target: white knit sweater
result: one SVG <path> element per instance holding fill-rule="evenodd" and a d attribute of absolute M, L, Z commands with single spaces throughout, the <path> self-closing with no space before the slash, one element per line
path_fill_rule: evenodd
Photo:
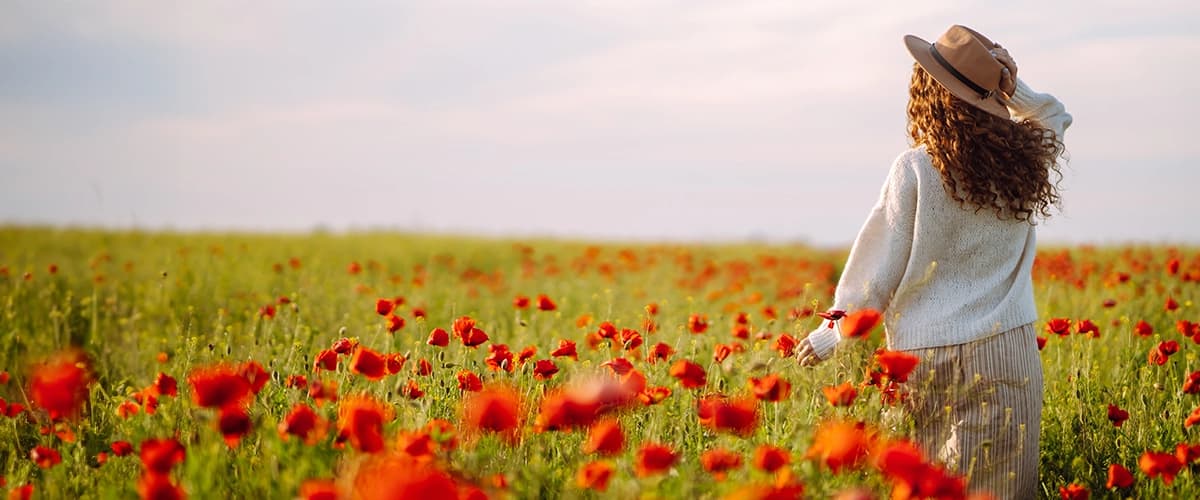
<path fill-rule="evenodd" d="M 833 308 L 851 311 L 867 308 L 883 311 L 887 345 L 891 350 L 909 350 L 966 343 L 991 336 L 1036 320 L 1037 316 L 1032 287 L 1031 270 L 1035 255 L 1036 228 L 1028 222 L 998 219 L 993 211 L 961 207 L 946 191 L 941 176 L 923 146 L 904 151 L 893 163 L 878 200 L 856 238 L 837 287 Z M 1014 120 L 1033 120 L 1057 133 L 1060 140 L 1073 119 L 1052 95 L 1035 92 L 1020 80 L 1008 105 Z M 808 336 L 818 357 L 829 358 L 841 336 L 825 322 Z"/>

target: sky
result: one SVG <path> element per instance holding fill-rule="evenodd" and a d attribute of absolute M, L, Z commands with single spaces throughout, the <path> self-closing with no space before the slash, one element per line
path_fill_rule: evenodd
<path fill-rule="evenodd" d="M 298 231 L 387 229 L 486 235 L 651 240 L 760 240 L 842 246 L 853 241 L 894 158 L 907 147 L 904 113 L 912 61 L 901 41 L 909 33 L 933 40 L 954 23 L 968 25 L 1008 47 L 1030 87 L 1059 97 L 1075 120 L 1066 137 L 1062 211 L 1038 230 L 1042 243 L 1200 243 L 1196 190 L 1200 183 L 1200 68 L 1200 2 L 1096 2 L 928 2 L 623 0 L 323 2 L 6 1 L 0 9 L 0 224 L 45 224 L 181 230 Z"/>

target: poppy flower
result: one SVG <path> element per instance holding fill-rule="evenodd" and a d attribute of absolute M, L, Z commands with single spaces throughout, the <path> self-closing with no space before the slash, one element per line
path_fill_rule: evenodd
<path fill-rule="evenodd" d="M 390 299 L 381 298 L 376 300 L 375 309 L 376 313 L 381 316 L 388 316 L 393 310 L 396 304 Z"/>
<path fill-rule="evenodd" d="M 1134 329 L 1134 333 L 1139 336 L 1144 337 L 1149 337 L 1153 335 L 1154 330 L 1152 326 L 1144 320 L 1139 320 L 1135 325 Z"/>
<path fill-rule="evenodd" d="M 750 335 L 750 330 L 748 326 L 744 324 L 737 324 L 732 327 L 732 336 L 739 339 L 749 339 Z"/>
<path fill-rule="evenodd" d="M 697 406 L 697 414 L 700 424 L 710 428 L 715 431 L 725 431 L 745 437 L 753 433 L 757 426 L 757 400 L 750 397 L 731 400 L 720 396 L 709 396 L 700 400 Z"/>
<path fill-rule="evenodd" d="M 250 432 L 252 427 L 252 423 L 245 409 L 237 406 L 229 406 L 221 409 L 219 414 L 217 427 L 223 436 L 226 443 L 230 448 L 236 447 L 240 441 L 241 437 Z"/>
<path fill-rule="evenodd" d="M 10 490 L 8 498 L 11 500 L 29 500 L 33 497 L 34 488 L 33 484 L 26 484 Z"/>
<path fill-rule="evenodd" d="M 313 371 L 316 372 L 322 370 L 322 369 L 331 371 L 336 370 L 338 362 L 338 353 L 331 349 L 326 349 L 319 352 L 315 358 Z"/>
<path fill-rule="evenodd" d="M 1116 427 L 1121 427 L 1124 421 L 1128 419 L 1129 413 L 1115 405 L 1109 403 L 1107 411 L 1107 416 L 1110 421 Z"/>
<path fill-rule="evenodd" d="M 657 343 L 651 348 L 646 360 L 652 364 L 658 361 L 667 361 L 674 354 L 674 350 L 668 344 L 661 342 Z"/>
<path fill-rule="evenodd" d="M 239 366 L 238 372 L 250 385 L 250 389 L 253 394 L 258 394 L 270 379 L 270 374 L 266 372 L 264 368 L 257 361 L 248 361 Z"/>
<path fill-rule="evenodd" d="M 611 322 L 605 321 L 598 326 L 597 335 L 602 338 L 609 339 L 615 338 L 618 334 L 618 330 Z"/>
<path fill-rule="evenodd" d="M 832 406 L 850 406 L 856 398 L 858 394 L 854 385 L 849 382 L 846 382 L 836 386 L 825 386 L 822 390 L 824 395 Z"/>
<path fill-rule="evenodd" d="M 247 404 L 252 395 L 252 386 L 242 374 L 240 368 L 225 364 L 218 364 L 194 369 L 188 376 L 188 381 L 193 390 L 193 401 L 199 406 L 211 408 L 222 408 L 227 406 Z"/>
<path fill-rule="evenodd" d="M 482 388 L 482 382 L 478 375 L 470 371 L 465 370 L 459 372 L 457 375 L 457 379 L 460 390 L 468 392 L 479 392 Z"/>
<path fill-rule="evenodd" d="M 1168 296 L 1165 302 L 1164 309 L 1169 312 L 1172 312 L 1179 308 L 1179 304 L 1172 297 Z"/>
<path fill-rule="evenodd" d="M 650 303 L 643 307 L 648 316 L 653 316 L 657 314 L 659 310 L 659 307 L 657 303 Z"/>
<path fill-rule="evenodd" d="M 136 483 L 136 487 L 140 498 L 144 499 L 165 500 L 181 500 L 186 498 L 186 494 L 177 484 L 173 483 L 169 477 L 152 474 L 148 474 L 140 477 Z"/>
<path fill-rule="evenodd" d="M 661 402 L 671 395 L 673 391 L 668 387 L 659 386 L 655 387 L 649 387 L 638 394 L 638 398 L 643 404 L 648 406 Z"/>
<path fill-rule="evenodd" d="M 1049 338 L 1041 336 L 1036 336 L 1036 340 L 1037 346 L 1039 351 L 1043 350 Z"/>
<path fill-rule="evenodd" d="M 844 468 L 855 469 L 863 464 L 873 443 L 873 439 L 863 424 L 836 420 L 822 422 L 816 430 L 812 444 L 806 453 L 805 458 L 814 458 L 837 474 Z"/>
<path fill-rule="evenodd" d="M 375 453 L 381 451 L 384 446 L 382 431 L 383 424 L 393 419 L 394 415 L 391 406 L 372 397 L 364 394 L 345 398 L 339 405 L 338 410 L 336 442 L 341 443 L 348 442 L 355 448 L 366 453 Z"/>
<path fill-rule="evenodd" d="M 502 369 L 511 373 L 514 369 L 513 358 L 513 354 L 505 344 L 492 344 L 489 348 L 489 355 L 485 358 L 485 362 L 490 369 L 497 371 Z"/>
<path fill-rule="evenodd" d="M 713 358 L 715 363 L 722 363 L 732 353 L 732 349 L 730 346 L 723 344 L 716 344 L 714 347 L 714 354 Z"/>
<path fill-rule="evenodd" d="M 350 363 L 350 368 L 352 372 L 362 375 L 368 379 L 374 381 L 382 379 L 387 374 L 387 361 L 382 354 L 366 347 L 360 345 L 352 357 Z"/>
<path fill-rule="evenodd" d="M 643 338 L 639 331 L 631 329 L 623 329 L 621 332 L 621 339 L 624 350 L 635 350 L 643 344 Z"/>
<path fill-rule="evenodd" d="M 1184 466 L 1174 455 L 1166 453 L 1147 451 L 1140 456 L 1138 464 L 1140 469 L 1150 478 L 1161 477 L 1165 484 L 1170 485 L 1173 481 L 1175 477 Z"/>
<path fill-rule="evenodd" d="M 301 483 L 299 490 L 299 497 L 303 500 L 338 500 L 338 491 L 334 481 L 327 479 L 307 479 Z"/>
<path fill-rule="evenodd" d="M 706 315 L 693 314 L 688 317 L 688 328 L 692 333 L 697 334 L 704 333 L 707 329 L 709 325 Z"/>
<path fill-rule="evenodd" d="M 626 374 L 634 368 L 631 362 L 623 357 L 619 357 L 603 363 L 600 365 L 610 369 L 616 375 L 621 376 Z"/>
<path fill-rule="evenodd" d="M 424 343 L 434 345 L 440 348 L 443 348 L 450 344 L 450 334 L 444 330 L 440 329 L 434 329 L 430 333 L 430 339 Z"/>
<path fill-rule="evenodd" d="M 46 469 L 50 468 L 62 462 L 60 453 L 56 450 L 40 445 L 33 448 L 30 452 L 30 457 L 39 468 Z"/>
<path fill-rule="evenodd" d="M 514 438 L 520 424 L 521 404 L 518 394 L 512 390 L 502 386 L 493 386 L 484 389 L 465 398 L 463 403 L 464 411 L 463 423 L 467 428 L 485 432 L 506 434 Z"/>
<path fill-rule="evenodd" d="M 559 369 L 552 360 L 546 359 L 536 361 L 533 373 L 536 380 L 549 380 L 554 374 L 558 373 Z"/>
<path fill-rule="evenodd" d="M 390 334 L 400 330 L 404 327 L 406 323 L 403 317 L 398 315 L 389 315 L 386 317 L 387 323 L 387 330 Z"/>
<path fill-rule="evenodd" d="M 530 298 L 526 296 L 522 295 L 517 295 L 513 300 L 513 306 L 518 309 L 525 309 L 529 307 L 530 303 Z"/>
<path fill-rule="evenodd" d="M 392 375 L 400 372 L 407 360 L 407 358 L 403 354 L 397 353 L 390 353 L 383 356 L 387 374 Z"/>
<path fill-rule="evenodd" d="M 761 378 L 750 377 L 749 384 L 752 392 L 756 398 L 763 401 L 778 402 L 787 398 L 790 392 L 791 386 L 789 382 L 775 374 L 771 374 Z"/>
<path fill-rule="evenodd" d="M 278 429 L 281 439 L 287 440 L 289 435 L 299 437 L 309 444 L 313 444 L 324 436 L 326 422 L 309 406 L 303 403 L 297 403 L 279 424 Z"/>
<path fill-rule="evenodd" d="M 137 414 L 141 407 L 136 403 L 132 401 L 123 401 L 117 408 L 117 415 L 122 418 L 129 418 L 129 417 Z"/>
<path fill-rule="evenodd" d="M 862 338 L 866 336 L 879 324 L 882 318 L 882 314 L 878 311 L 873 309 L 863 309 L 848 313 L 841 319 L 840 329 L 843 336 L 847 338 Z"/>
<path fill-rule="evenodd" d="M 347 338 L 342 338 L 332 343 L 331 349 L 337 354 L 342 355 L 351 353 L 357 345 L 358 343 Z"/>
<path fill-rule="evenodd" d="M 263 306 L 259 309 L 258 314 L 261 317 L 267 319 L 271 319 L 275 318 L 276 314 L 276 310 L 274 306 L 270 304 Z"/>
<path fill-rule="evenodd" d="M 329 381 L 323 382 L 319 380 L 315 380 L 309 385 L 308 392 L 309 396 L 315 401 L 319 408 L 326 402 L 335 402 L 338 398 L 338 386 L 336 381 Z"/>
<path fill-rule="evenodd" d="M 634 464 L 635 474 L 639 477 L 646 477 L 662 473 L 668 470 L 678 462 L 680 457 L 672 449 L 665 445 L 651 442 L 648 442 L 643 444 L 637 453 Z"/>
<path fill-rule="evenodd" d="M 581 488 L 590 489 L 600 492 L 606 491 L 609 482 L 614 472 L 614 467 L 610 462 L 604 461 L 594 461 L 586 464 L 580 468 L 576 476 L 576 485 Z"/>
<path fill-rule="evenodd" d="M 159 372 L 150 388 L 155 396 L 177 396 L 178 392 L 176 379 L 164 373 Z"/>
<path fill-rule="evenodd" d="M 462 343 L 465 347 L 476 347 L 488 341 L 489 339 L 488 335 L 483 330 L 473 327 L 470 330 L 459 336 Z"/>
<path fill-rule="evenodd" d="M 68 350 L 54 355 L 34 366 L 30 379 L 30 398 L 36 406 L 47 410 L 51 419 L 74 418 L 88 398 L 88 387 L 92 380 L 87 356 L 80 350 Z"/>
<path fill-rule="evenodd" d="M 879 349 L 874 355 L 874 360 L 882 375 L 891 381 L 902 383 L 907 381 L 910 374 L 919 363 L 919 357 L 900 351 L 892 351 L 884 349 Z"/>
<path fill-rule="evenodd" d="M 1046 328 L 1048 332 L 1063 336 L 1069 335 L 1070 331 L 1071 322 L 1069 318 L 1052 318 L 1047 323 Z"/>
<path fill-rule="evenodd" d="M 453 321 L 452 326 L 452 330 L 455 336 L 462 337 L 469 333 L 471 329 L 475 327 L 476 321 L 468 316 L 461 316 Z"/>
<path fill-rule="evenodd" d="M 1173 340 L 1168 341 L 1162 341 L 1154 348 L 1150 352 L 1148 356 L 1148 364 L 1164 365 L 1168 361 L 1169 357 L 1180 350 L 1177 342 Z"/>
<path fill-rule="evenodd" d="M 537 306 L 539 310 L 544 311 L 553 311 L 557 309 L 556 305 L 547 295 L 541 294 L 537 296 Z"/>
<path fill-rule="evenodd" d="M 705 471 L 711 474 L 716 480 L 721 481 L 725 479 L 727 471 L 741 467 L 742 463 L 742 458 L 740 455 L 723 448 L 716 448 L 702 453 L 700 457 L 701 464 Z"/>
<path fill-rule="evenodd" d="M 1200 371 L 1190 373 L 1183 383 L 1182 390 L 1185 394 L 1195 394 L 1200 393 Z"/>
<path fill-rule="evenodd" d="M 588 436 L 583 445 L 583 451 L 585 454 L 590 453 L 599 453 L 605 455 L 613 455 L 621 453 L 624 449 L 625 439 L 624 434 L 617 419 L 607 419 L 596 423 L 589 430 Z"/>
<path fill-rule="evenodd" d="M 670 368 L 669 372 L 670 376 L 677 378 L 683 387 L 688 389 L 695 388 L 704 387 L 707 383 L 705 370 L 699 365 L 687 360 L 677 360 Z"/>
<path fill-rule="evenodd" d="M 380 500 L 402 498 L 431 499 L 458 498 L 458 488 L 450 474 L 440 468 L 433 462 L 423 461 L 402 453 L 372 455 L 360 466 L 351 483 L 352 492 L 346 497 L 364 500 Z"/>
<path fill-rule="evenodd" d="M 414 380 L 410 379 L 403 390 L 403 394 L 411 400 L 419 399 L 425 395 L 425 393 Z"/>
<path fill-rule="evenodd" d="M 772 473 L 786 466 L 790 463 L 790 454 L 784 449 L 770 445 L 764 444 L 757 447 L 754 453 L 753 461 L 753 465 L 764 472 Z"/>
<path fill-rule="evenodd" d="M 527 360 L 531 359 L 536 356 L 537 350 L 536 346 L 531 345 L 524 348 L 520 352 L 517 356 L 517 363 L 523 366 Z"/>
<path fill-rule="evenodd" d="M 576 348 L 576 343 L 573 341 L 563 339 L 565 340 L 560 340 L 559 346 L 551 352 L 551 357 L 570 357 L 573 359 L 577 360 L 578 356 Z"/>
<path fill-rule="evenodd" d="M 1076 483 L 1072 483 L 1066 486 L 1059 486 L 1061 500 L 1088 500 L 1090 497 L 1090 492 L 1086 487 Z"/>
<path fill-rule="evenodd" d="M 455 426 L 448 421 L 441 419 L 432 419 L 422 428 L 422 432 L 430 436 L 431 440 L 436 443 L 444 450 L 449 451 L 456 448 L 458 441 Z"/>
<path fill-rule="evenodd" d="M 1129 470 L 1120 464 L 1110 464 L 1108 471 L 1108 476 L 1106 484 L 1106 488 L 1128 488 L 1132 486 L 1134 482 L 1134 478 Z"/>
<path fill-rule="evenodd" d="M 1184 443 L 1178 443 L 1175 450 L 1175 455 L 1179 462 L 1185 465 L 1185 466 L 1190 465 L 1198 459 L 1200 459 L 1200 445 L 1191 445 Z"/>
<path fill-rule="evenodd" d="M 184 461 L 186 455 L 185 448 L 174 438 L 164 438 L 160 439 L 148 439 L 143 441 L 140 446 L 140 458 L 146 471 L 151 474 L 162 475 L 168 474 L 174 466 Z"/>
<path fill-rule="evenodd" d="M 406 454 L 415 458 L 427 460 L 434 458 L 436 451 L 436 446 L 431 437 L 428 433 L 416 431 L 402 431 L 397 436 L 395 449 L 400 452 Z"/>
<path fill-rule="evenodd" d="M 115 456 L 125 456 L 130 454 L 133 450 L 132 444 L 126 441 L 115 441 L 109 446 Z"/>
<path fill-rule="evenodd" d="M 794 356 L 795 348 L 798 344 L 797 339 L 789 334 L 784 333 L 779 336 L 772 348 L 779 351 L 781 357 L 786 358 Z"/>
<path fill-rule="evenodd" d="M 1081 319 L 1076 325 L 1076 331 L 1080 334 L 1090 334 L 1092 338 L 1096 338 L 1100 336 L 1100 332 L 1098 326 L 1088 319 Z"/>
<path fill-rule="evenodd" d="M 431 363 L 425 358 L 421 358 L 416 363 L 413 368 L 413 373 L 418 376 L 427 376 L 431 375 L 433 371 L 433 367 Z"/>

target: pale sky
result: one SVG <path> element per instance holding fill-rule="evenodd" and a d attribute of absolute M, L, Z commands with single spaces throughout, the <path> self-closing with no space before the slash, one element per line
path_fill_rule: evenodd
<path fill-rule="evenodd" d="M 0 8 L 0 223 L 74 224 L 127 228 L 279 230 L 387 228 L 500 235 L 643 239 L 744 239 L 751 236 L 839 245 L 852 242 L 894 158 L 905 148 L 904 111 L 911 60 L 901 41 L 908 32 L 932 40 L 955 22 L 975 28 L 1010 49 L 1030 87 L 1057 95 L 1076 120 L 1065 136 L 1071 160 L 1065 170 L 1063 212 L 1040 229 L 1041 242 L 1200 242 L 1200 128 L 1194 124 L 1200 115 L 1200 2 L 863 2 L 636 0 L 317 2 L 60 2 L 7 0 Z"/>

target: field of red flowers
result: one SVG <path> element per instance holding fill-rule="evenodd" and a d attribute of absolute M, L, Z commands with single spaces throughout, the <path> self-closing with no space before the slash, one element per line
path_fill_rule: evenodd
<path fill-rule="evenodd" d="M 944 471 L 905 439 L 910 424 L 896 406 L 914 364 L 908 355 L 887 351 L 871 311 L 853 311 L 841 326 L 848 339 L 833 360 L 814 368 L 799 367 L 792 355 L 798 340 L 823 320 L 845 253 L 794 246 L 653 246 L 541 241 L 520 242 L 387 234 L 278 236 L 136 233 L 0 228 L 0 491 L 12 498 L 544 498 L 549 497 L 964 498 L 965 479 Z M 1200 249 L 1159 247 L 1043 248 L 1034 271 L 1046 388 L 1041 454 L 1042 491 L 1046 497 L 1197 497 L 1200 453 L 1200 315 Z"/>

